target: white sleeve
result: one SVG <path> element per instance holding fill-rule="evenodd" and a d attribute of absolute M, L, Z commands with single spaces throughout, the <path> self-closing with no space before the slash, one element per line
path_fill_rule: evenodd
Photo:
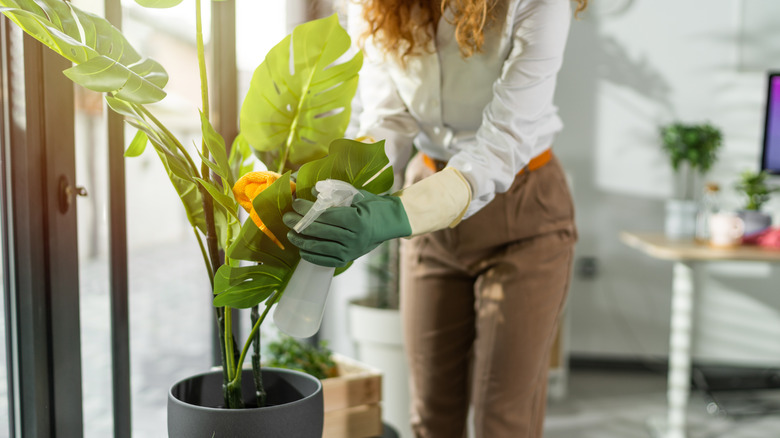
<path fill-rule="evenodd" d="M 508 190 L 518 172 L 536 155 L 551 145 L 555 134 L 562 128 L 553 99 L 557 74 L 561 66 L 571 18 L 569 0 L 541 0 L 521 5 L 514 18 L 513 45 L 499 78 L 493 85 L 493 97 L 484 110 L 482 122 L 474 137 L 458 144 L 460 151 L 449 160 L 449 165 L 459 170 L 472 186 L 473 196 L 464 218 L 471 216 L 493 199 L 496 193 L 502 193 Z"/>
<path fill-rule="evenodd" d="M 396 174 L 402 173 L 411 156 L 413 140 L 420 130 L 418 123 L 410 113 L 401 98 L 389 70 L 388 62 L 380 50 L 374 46 L 370 38 L 365 38 L 364 43 L 364 62 L 360 74 L 358 91 L 362 108 L 358 136 L 369 136 L 377 141 L 385 139 L 385 149 Z M 353 41 L 357 41 L 365 28 L 365 23 L 362 17 L 362 7 L 356 1 L 349 1 L 348 30 Z"/>

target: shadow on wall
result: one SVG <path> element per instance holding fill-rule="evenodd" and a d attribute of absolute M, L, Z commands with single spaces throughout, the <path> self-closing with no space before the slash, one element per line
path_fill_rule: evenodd
<path fill-rule="evenodd" d="M 632 58 L 626 49 L 614 37 L 601 35 L 597 44 L 596 60 L 600 70 L 600 79 L 615 85 L 627 88 L 636 94 L 656 103 L 661 107 L 671 112 L 673 111 L 673 106 L 670 98 L 672 90 L 668 82 L 653 65 L 648 62 L 647 58 L 641 57 Z"/>
<path fill-rule="evenodd" d="M 624 129 L 603 118 L 604 87 L 619 88 L 624 95 L 641 97 L 620 101 L 624 112 L 639 113 L 641 119 L 647 113 L 645 101 L 656 111 L 672 112 L 672 89 L 668 80 L 645 57 L 633 55 L 616 39 L 602 33 L 600 20 L 615 18 L 631 11 L 634 0 L 591 2 L 592 8 L 579 20 L 573 22 L 562 69 L 559 78 L 556 99 L 565 127 L 556 140 L 555 150 L 571 179 L 580 239 L 576 249 L 577 257 L 594 257 L 598 262 L 598 270 L 593 278 L 573 273 L 569 302 L 570 346 L 573 354 L 602 355 L 626 355 L 648 359 L 666 354 L 668 326 L 657 321 L 657 315 L 669 315 L 669 283 L 657 279 L 669 279 L 669 265 L 634 253 L 618 241 L 619 230 L 656 230 L 663 221 L 663 201 L 639 197 L 630 193 L 607 190 L 599 182 L 603 172 L 615 173 L 622 170 L 610 167 L 611 159 L 605 163 L 604 157 L 614 151 L 604 151 L 604 130 Z M 636 148 L 625 147 L 613 153 L 634 154 Z M 630 160 L 643 160 L 642 166 L 649 165 L 645 156 Z M 643 104 L 638 109 L 632 105 L 638 101 Z"/>
<path fill-rule="evenodd" d="M 600 20 L 611 18 L 617 18 L 630 12 L 636 1 L 632 0 L 592 1 L 585 16 L 585 20 L 592 22 L 592 41 L 588 45 L 593 59 L 598 67 L 598 79 L 629 89 L 639 95 L 658 103 L 662 107 L 672 110 L 672 105 L 670 97 L 672 91 L 668 81 L 661 74 L 659 70 L 649 63 L 646 57 L 633 58 L 627 50 L 613 37 L 604 35 L 598 32 Z M 570 40 L 570 45 L 576 41 Z"/>
<path fill-rule="evenodd" d="M 574 183 L 574 196 L 578 207 L 578 222 L 581 228 L 583 241 L 588 241 L 588 231 L 606 228 L 605 231 L 618 229 L 611 226 L 613 206 L 624 205 L 637 197 L 632 194 L 610 196 L 608 191 L 600 190 L 598 182 L 603 180 L 605 172 L 625 172 L 624 169 L 611 168 L 600 161 L 602 157 L 611 155 L 612 151 L 604 151 L 599 126 L 609 121 L 600 120 L 600 92 L 605 83 L 622 89 L 641 98 L 622 101 L 622 105 L 630 106 L 638 100 L 645 107 L 649 101 L 656 110 L 668 113 L 673 112 L 672 89 L 667 79 L 644 57 L 631 56 L 627 49 L 614 37 L 605 35 L 600 30 L 600 20 L 604 17 L 617 17 L 630 11 L 635 0 L 614 0 L 598 4 L 594 3 L 581 20 L 574 22 L 568 44 L 563 68 L 560 74 L 556 99 L 560 106 L 560 113 L 566 127 L 556 141 L 556 152 L 567 166 Z M 631 154 L 630 148 L 626 147 L 621 151 L 614 151 L 620 155 Z M 629 112 L 645 113 L 644 108 L 627 108 Z M 656 210 L 660 205 L 651 202 L 647 209 Z"/>

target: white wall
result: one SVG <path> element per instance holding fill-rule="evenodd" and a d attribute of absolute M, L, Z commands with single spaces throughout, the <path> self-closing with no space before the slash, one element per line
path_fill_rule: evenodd
<path fill-rule="evenodd" d="M 723 130 L 724 143 L 719 160 L 707 179 L 722 184 L 725 208 L 737 209 L 740 201 L 731 188 L 740 170 L 758 168 L 765 96 L 765 73 L 740 67 L 740 0 L 713 0 L 705 2 L 670 0 L 638 1 L 596 0 L 582 20 L 573 22 L 564 67 L 559 80 L 557 100 L 566 128 L 556 141 L 555 149 L 570 174 L 574 191 L 580 237 L 577 255 L 597 257 L 599 273 L 590 281 L 575 275 L 570 292 L 570 344 L 573 354 L 652 360 L 667 353 L 672 263 L 654 260 L 622 245 L 617 237 L 620 230 L 661 231 L 663 222 L 663 202 L 672 192 L 670 167 L 660 149 L 656 127 L 669 121 L 698 122 L 709 121 Z M 702 273 L 701 338 L 696 349 L 698 357 L 738 362 L 780 364 L 780 349 L 770 346 L 769 338 L 780 330 L 780 294 L 774 293 L 780 274 L 780 268 L 757 264 L 720 264 Z M 777 215 L 779 204 L 776 198 L 769 207 Z"/>

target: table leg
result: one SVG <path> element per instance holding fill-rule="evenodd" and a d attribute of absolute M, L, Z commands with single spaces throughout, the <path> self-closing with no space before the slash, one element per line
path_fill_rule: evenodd
<path fill-rule="evenodd" d="M 687 409 L 690 390 L 691 374 L 691 352 L 695 295 L 695 264 L 690 262 L 676 262 L 674 265 L 670 332 L 669 369 L 667 395 L 668 405 L 666 438 L 686 438 Z"/>

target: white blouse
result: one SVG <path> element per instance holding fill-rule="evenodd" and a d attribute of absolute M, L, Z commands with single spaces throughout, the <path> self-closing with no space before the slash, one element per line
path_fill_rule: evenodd
<path fill-rule="evenodd" d="M 449 10 L 439 22 L 435 40 L 430 42 L 428 52 L 421 56 L 409 56 L 405 69 L 366 39 L 364 46 L 365 61 L 360 76 L 360 97 L 363 110 L 360 116 L 360 134 L 386 140 L 386 151 L 395 169 L 402 169 L 408 162 L 414 144 L 422 152 L 459 170 L 471 184 L 473 197 L 464 217 L 473 215 L 493 199 L 496 193 L 507 192 L 517 174 L 530 160 L 551 147 L 555 134 L 563 128 L 553 98 L 557 74 L 561 66 L 571 18 L 570 0 L 509 0 L 506 22 L 494 23 L 486 33 L 482 52 L 465 59 L 461 55 L 454 34 L 455 28 L 448 22 Z M 364 28 L 360 5 L 349 7 L 349 29 L 355 41 Z"/>

